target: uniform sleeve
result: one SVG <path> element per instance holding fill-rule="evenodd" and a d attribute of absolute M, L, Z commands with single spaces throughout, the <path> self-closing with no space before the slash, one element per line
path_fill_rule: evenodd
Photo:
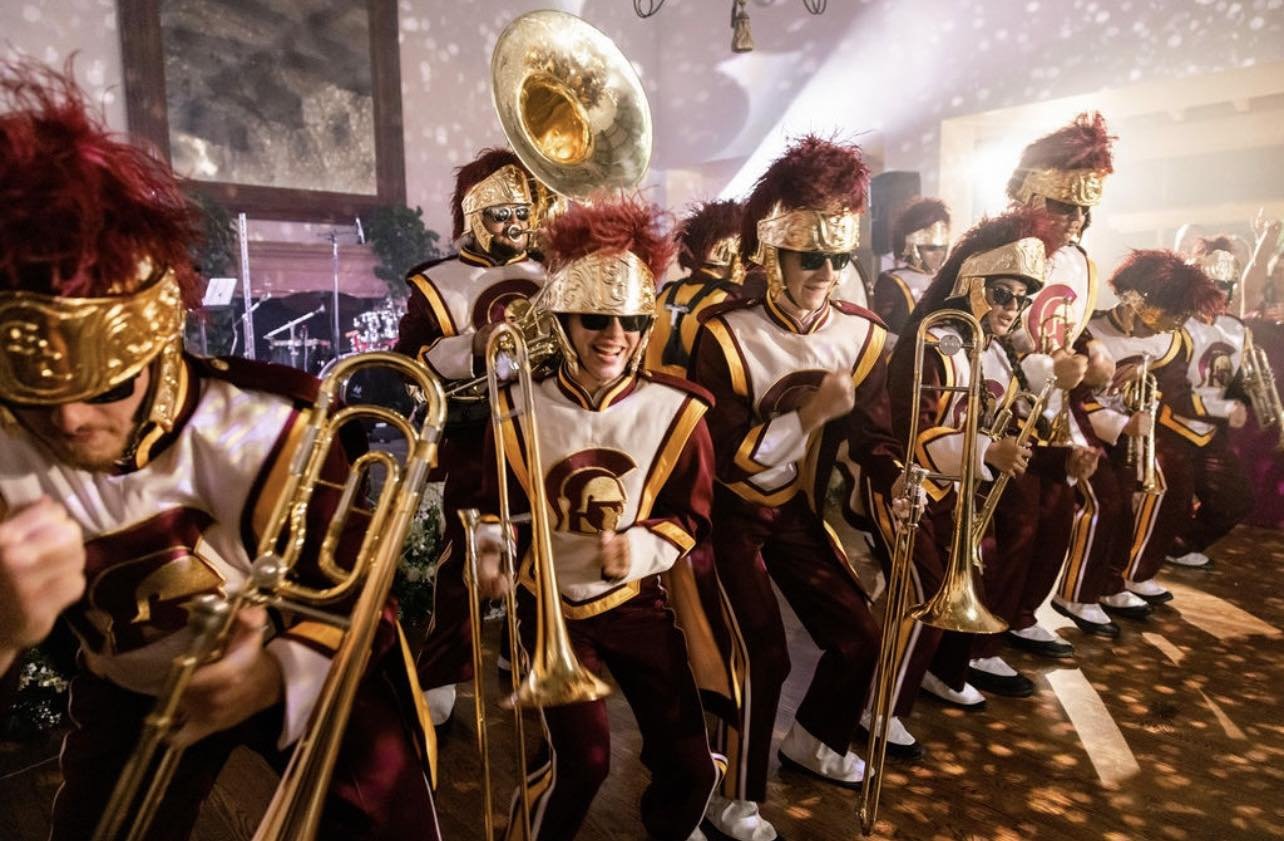
<path fill-rule="evenodd" d="M 1191 386 L 1188 376 L 1188 370 L 1192 355 L 1192 345 L 1184 330 L 1179 338 L 1180 347 L 1176 355 L 1163 365 L 1153 369 L 1162 404 L 1168 407 L 1174 414 L 1191 419 L 1211 419 L 1215 417 L 1209 413 L 1203 401 Z"/>
<path fill-rule="evenodd" d="M 1123 429 L 1130 419 L 1130 415 L 1109 406 L 1087 388 L 1082 386 L 1072 391 L 1071 408 L 1080 418 L 1087 421 L 1086 425 L 1081 423 L 1081 429 L 1091 433 L 1090 439 L 1096 439 L 1090 443 L 1100 446 L 1117 446 Z"/>
<path fill-rule="evenodd" d="M 665 571 L 708 536 L 711 525 L 714 450 L 706 422 L 702 418 L 692 430 L 667 480 L 659 491 L 651 516 L 634 524 L 623 533 L 629 543 L 631 566 L 629 580 L 635 580 Z"/>
<path fill-rule="evenodd" d="M 399 324 L 399 337 L 394 350 L 422 361 L 438 376 L 446 380 L 468 379 L 476 376 L 475 357 L 473 353 L 473 330 L 467 329 L 460 335 L 430 281 L 424 275 L 414 275 L 409 280 L 411 291 L 406 313 Z"/>
<path fill-rule="evenodd" d="M 714 394 L 715 404 L 707 416 L 709 434 L 720 443 L 715 449 L 716 476 L 725 483 L 733 484 L 774 469 L 790 466 L 802 458 L 806 450 L 807 440 L 797 411 L 785 413 L 764 422 L 757 422 L 750 402 L 742 366 L 734 347 L 728 347 L 718 338 L 719 333 L 730 341 L 724 324 L 716 318 L 702 326 L 697 335 L 690 366 L 690 378 Z"/>
<path fill-rule="evenodd" d="M 877 278 L 874 289 L 873 309 L 885 323 L 892 334 L 900 334 L 909 316 L 912 306 L 912 298 L 906 285 L 890 272 L 883 272 Z"/>
<path fill-rule="evenodd" d="M 949 410 L 955 399 L 950 393 L 933 390 L 957 381 L 957 377 L 946 375 L 953 372 L 954 361 L 934 349 L 925 355 L 922 376 L 923 391 L 919 409 L 918 432 L 914 456 L 917 463 L 932 471 L 955 475 L 960 475 L 965 441 L 963 430 Z M 897 356 L 897 381 L 902 387 L 891 390 L 889 398 L 897 440 L 908 440 L 913 397 L 912 387 L 912 345 L 906 343 L 906 350 Z M 992 442 L 988 436 L 978 431 L 975 446 L 976 467 L 982 478 L 988 481 L 993 478 L 984 461 L 984 456 Z"/>

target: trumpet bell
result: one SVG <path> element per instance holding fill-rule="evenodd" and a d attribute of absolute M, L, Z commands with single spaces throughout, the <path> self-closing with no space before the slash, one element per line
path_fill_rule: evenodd
<path fill-rule="evenodd" d="M 627 58 L 607 36 L 575 15 L 555 10 L 538 10 L 518 17 L 500 34 L 491 61 L 492 95 L 501 126 L 516 154 L 538 180 L 559 194 L 582 201 L 598 189 L 629 189 L 637 186 L 646 174 L 651 155 L 653 135 L 649 105 L 640 80 Z"/>

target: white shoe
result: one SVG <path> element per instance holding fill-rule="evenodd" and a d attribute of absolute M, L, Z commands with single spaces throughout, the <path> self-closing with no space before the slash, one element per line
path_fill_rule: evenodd
<path fill-rule="evenodd" d="M 809 733 L 795 721 L 779 747 L 779 756 L 784 764 L 811 774 L 831 783 L 850 788 L 857 788 L 864 778 L 865 762 L 850 750 L 841 756 Z"/>
<path fill-rule="evenodd" d="M 1064 642 L 1061 638 L 1049 630 L 1037 623 L 1033 625 L 1019 630 L 1009 630 L 1009 634 L 1028 640 L 1039 642 Z"/>
<path fill-rule="evenodd" d="M 429 709 L 430 719 L 433 726 L 440 726 L 450 719 L 456 699 L 457 691 L 455 684 L 452 684 L 424 691 L 424 695 Z"/>
<path fill-rule="evenodd" d="M 1154 578 L 1144 581 L 1126 581 L 1125 584 L 1127 589 L 1133 593 L 1146 599 L 1151 599 L 1163 596 L 1170 593 L 1165 588 L 1158 584 Z"/>
<path fill-rule="evenodd" d="M 995 656 L 984 658 L 974 659 L 970 661 L 970 666 L 975 669 L 1000 677 L 1013 677 L 1019 674 L 1015 669 L 1008 664 L 1000 657 Z"/>
<path fill-rule="evenodd" d="M 965 683 L 962 690 L 957 691 L 953 689 L 931 673 L 926 672 L 921 687 L 931 694 L 943 700 L 956 705 L 966 707 L 976 707 L 984 705 L 986 701 L 985 696 L 970 684 Z"/>
<path fill-rule="evenodd" d="M 759 808 L 757 802 L 742 800 L 730 800 L 715 793 L 711 796 L 706 816 L 711 825 L 721 833 L 739 841 L 774 841 L 778 836 L 774 826 L 759 814 Z M 703 838 L 703 835 L 691 835 L 692 839 Z"/>
<path fill-rule="evenodd" d="M 1064 600 L 1059 597 L 1054 597 L 1053 601 L 1066 611 L 1086 622 L 1097 624 L 1109 624 L 1111 620 L 1099 604 L 1081 603 Z"/>
<path fill-rule="evenodd" d="M 892 716 L 889 723 L 887 739 L 890 744 L 898 745 L 904 747 L 910 747 L 916 744 L 916 740 L 903 725 L 898 716 Z M 861 725 L 867 732 L 870 728 L 871 714 L 869 710 L 865 710 L 861 717 Z"/>
<path fill-rule="evenodd" d="M 1203 553 L 1199 552 L 1189 552 L 1180 556 L 1166 556 L 1167 562 L 1182 566 L 1196 568 L 1206 566 L 1211 563 L 1211 559 Z"/>
<path fill-rule="evenodd" d="M 1111 595 L 1100 597 L 1099 602 L 1109 607 L 1121 609 L 1148 607 L 1148 603 L 1143 599 L 1126 589 L 1118 593 Z"/>

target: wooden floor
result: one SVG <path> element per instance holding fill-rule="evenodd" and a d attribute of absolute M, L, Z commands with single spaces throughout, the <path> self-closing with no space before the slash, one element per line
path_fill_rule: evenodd
<path fill-rule="evenodd" d="M 921 699 L 908 725 L 929 751 L 922 763 L 889 765 L 876 837 L 928 841 L 987 839 L 1227 841 L 1284 837 L 1284 601 L 1280 587 L 1284 564 L 1284 535 L 1242 528 L 1216 548 L 1217 567 L 1209 571 L 1166 568 L 1161 576 L 1177 598 L 1143 623 L 1127 623 L 1117 643 L 1085 638 L 1071 626 L 1062 632 L 1079 649 L 1075 663 L 1046 661 L 1013 651 L 1009 660 L 1036 679 L 1038 694 L 1028 699 L 991 698 L 987 711 L 970 715 Z M 49 803 L 57 784 L 56 741 L 40 744 L 0 745 L 0 839 L 44 839 Z M 765 813 L 789 840 L 857 838 L 854 794 L 774 770 Z M 638 740 L 628 708 L 617 696 L 610 703 L 617 736 L 612 747 L 613 772 L 594 805 L 580 839 L 641 839 L 636 804 L 646 773 L 637 760 Z M 454 730 L 442 748 L 442 776 L 438 800 L 446 841 L 480 838 L 480 797 L 470 698 L 461 693 Z M 237 754 L 203 812 L 196 838 L 208 841 L 248 838 L 252 819 L 270 796 L 271 776 L 256 756 Z M 777 722 L 777 737 L 784 735 L 817 656 L 791 615 L 793 667 Z M 497 806 L 506 804 L 514 776 L 509 722 L 493 719 L 489 733 L 497 752 Z M 1045 623 L 1060 627 L 1069 623 L 1047 610 Z"/>

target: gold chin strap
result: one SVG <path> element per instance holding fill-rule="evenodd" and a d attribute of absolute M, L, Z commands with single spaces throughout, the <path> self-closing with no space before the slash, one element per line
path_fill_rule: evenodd
<path fill-rule="evenodd" d="M 1012 198 L 1020 205 L 1029 204 L 1033 197 L 1041 196 L 1065 203 L 1088 207 L 1094 207 L 1101 203 L 1106 172 L 1100 170 L 1084 169 L 1067 170 L 1051 168 L 1026 170 L 1022 185 Z"/>
<path fill-rule="evenodd" d="M 486 208 L 499 205 L 520 204 L 531 205 L 535 204 L 531 191 L 529 176 L 517 166 L 511 164 L 500 168 L 469 189 L 462 200 L 461 206 L 475 240 L 482 249 L 489 253 L 493 236 L 486 228 L 481 214 Z"/>
<path fill-rule="evenodd" d="M 784 287 L 783 274 L 780 267 L 778 253 L 780 249 L 803 252 L 843 253 L 855 251 L 859 244 L 859 214 L 846 208 L 817 209 L 805 208 L 785 210 L 778 204 L 766 217 L 756 223 L 759 244 L 751 260 L 763 266 L 767 274 L 768 294 L 774 299 Z"/>
<path fill-rule="evenodd" d="M 37 406 L 79 402 L 107 391 L 133 377 L 167 349 L 176 360 L 181 352 L 181 335 L 185 317 L 179 285 L 172 272 L 165 272 L 132 294 L 89 298 L 64 297 L 19 291 L 0 293 L 0 398 L 13 403 Z"/>

